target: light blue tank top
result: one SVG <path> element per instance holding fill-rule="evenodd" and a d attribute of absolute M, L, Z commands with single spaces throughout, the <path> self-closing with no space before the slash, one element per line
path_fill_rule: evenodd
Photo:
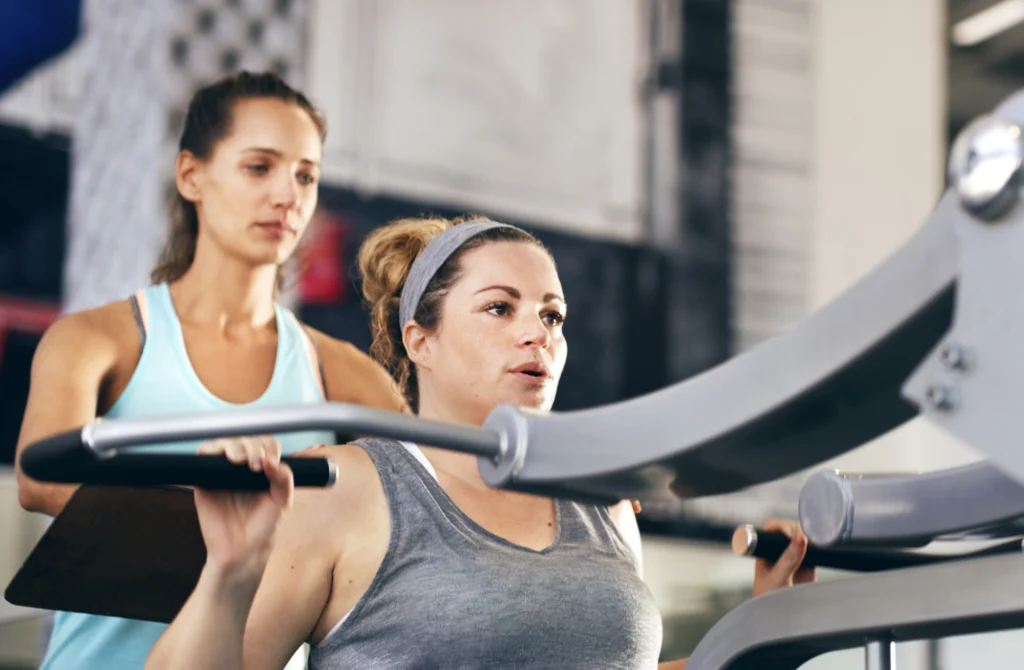
<path fill-rule="evenodd" d="M 124 392 L 105 416 L 110 418 L 167 415 L 303 403 L 324 402 L 316 354 L 311 342 L 291 312 L 275 305 L 278 342 L 274 372 L 266 391 L 255 401 L 241 405 L 222 400 L 205 388 L 194 371 L 188 358 L 179 322 L 166 283 L 149 287 L 137 296 L 145 332 L 140 360 Z M 41 670 L 141 670 L 151 648 L 166 628 L 165 624 L 66 612 L 56 612 L 53 629 Z M 325 430 L 276 435 L 286 454 L 320 444 L 334 444 L 334 434 Z M 139 448 L 170 452 L 195 453 L 199 443 L 193 442 Z"/>

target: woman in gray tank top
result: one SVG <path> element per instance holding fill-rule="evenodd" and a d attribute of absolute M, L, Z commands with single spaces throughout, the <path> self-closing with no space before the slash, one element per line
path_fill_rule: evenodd
<path fill-rule="evenodd" d="M 640 538 L 631 504 L 589 505 L 488 488 L 480 477 L 474 456 L 419 445 L 372 439 L 315 451 L 338 462 L 340 477 L 331 489 L 294 491 L 289 469 L 280 463 L 280 447 L 271 438 L 223 439 L 202 448 L 266 472 L 272 489 L 262 494 L 196 491 L 196 502 L 207 550 L 207 564 L 190 599 L 151 652 L 146 668 L 281 668 L 304 641 L 311 643 L 310 668 L 682 668 L 685 660 L 658 664 L 662 638 L 661 618 L 641 575 Z M 479 426 L 494 407 L 503 403 L 550 410 L 568 352 L 562 328 L 567 308 L 553 259 L 537 240 L 519 228 L 484 220 L 456 223 L 439 219 L 400 220 L 374 232 L 359 251 L 364 294 L 372 306 L 373 354 L 392 371 L 413 411 L 425 418 Z M 794 538 L 787 552 L 772 566 L 759 562 L 755 570 L 754 595 L 814 578 L 800 567 L 807 540 L 792 521 L 771 524 Z"/>

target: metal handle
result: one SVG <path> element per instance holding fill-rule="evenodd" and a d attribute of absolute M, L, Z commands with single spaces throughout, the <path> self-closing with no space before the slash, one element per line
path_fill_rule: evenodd
<path fill-rule="evenodd" d="M 884 571 L 1008 553 L 1021 553 L 1023 547 L 1020 538 L 972 552 L 957 554 L 929 554 L 906 551 L 862 548 L 850 549 L 826 549 L 809 544 L 802 566 L 818 567 L 860 572 Z M 750 525 L 744 525 L 735 529 L 732 540 L 732 550 L 737 556 L 762 558 L 775 562 L 789 545 L 790 539 L 782 533 L 765 531 Z"/>
<path fill-rule="evenodd" d="M 147 453 L 143 450 L 124 451 L 128 447 L 230 436 L 265 434 L 315 429 L 333 429 L 347 432 L 377 434 L 431 444 L 497 459 L 504 453 L 502 437 L 495 432 L 425 420 L 388 411 L 338 403 L 208 413 L 182 416 L 97 420 L 81 428 L 49 437 L 30 444 L 20 456 L 21 471 L 36 480 L 57 483 L 146 486 L 169 485 L 194 486 L 212 489 L 261 490 L 269 486 L 265 475 L 216 455 Z M 291 467 L 296 486 L 324 487 L 333 485 L 337 476 L 336 464 L 326 458 L 286 457 L 281 459 Z"/>
<path fill-rule="evenodd" d="M 75 430 L 53 436 L 30 445 L 21 455 L 20 466 L 25 475 L 37 480 L 54 483 L 82 483 L 102 485 L 159 486 L 166 485 L 195 486 L 210 489 L 241 490 L 265 490 L 269 483 L 264 473 L 251 471 L 248 466 L 235 464 L 222 455 L 168 454 L 126 454 L 97 460 L 94 454 L 82 448 L 81 431 Z M 282 457 L 292 470 L 295 485 L 299 487 L 330 487 L 337 479 L 337 465 L 327 458 Z"/>
<path fill-rule="evenodd" d="M 500 458 L 504 451 L 502 436 L 495 431 L 434 421 L 390 411 L 351 404 L 330 402 L 162 417 L 137 417 L 112 420 L 99 419 L 82 428 L 82 443 L 99 456 L 115 452 L 122 447 L 222 437 L 324 429 L 356 434 L 385 435 L 394 439 L 413 441 L 492 458 Z"/>

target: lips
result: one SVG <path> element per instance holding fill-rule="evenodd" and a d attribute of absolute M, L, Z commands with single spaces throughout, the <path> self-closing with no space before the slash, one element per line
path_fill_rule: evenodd
<path fill-rule="evenodd" d="M 284 222 L 282 221 L 267 221 L 256 223 L 256 226 L 263 230 L 278 236 L 283 236 L 287 234 L 294 234 L 295 231 Z"/>
<path fill-rule="evenodd" d="M 533 361 L 517 366 L 510 371 L 513 375 L 530 384 L 541 385 L 548 383 L 552 378 L 550 372 L 546 366 L 539 362 Z"/>

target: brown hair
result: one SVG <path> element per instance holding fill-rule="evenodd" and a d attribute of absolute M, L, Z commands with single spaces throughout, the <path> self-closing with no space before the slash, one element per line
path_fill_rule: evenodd
<path fill-rule="evenodd" d="M 326 122 L 320 111 L 300 92 L 292 88 L 277 75 L 271 72 L 257 73 L 242 71 L 198 90 L 193 97 L 188 108 L 179 142 L 179 152 L 188 151 L 200 160 L 208 160 L 218 143 L 230 134 L 234 104 L 240 101 L 256 99 L 274 99 L 297 105 L 309 114 L 319 132 L 322 142 L 326 137 Z M 151 274 L 151 281 L 155 283 L 175 281 L 187 271 L 193 262 L 199 233 L 199 222 L 195 206 L 176 191 L 172 208 L 169 235 L 155 268 Z M 284 280 L 284 267 L 278 271 L 278 289 Z"/>
<path fill-rule="evenodd" d="M 413 413 L 419 411 L 419 392 L 414 368 L 405 351 L 399 315 L 400 296 L 413 263 L 430 241 L 453 226 L 470 221 L 490 220 L 479 216 L 465 216 L 450 220 L 436 217 L 399 219 L 373 231 L 361 245 L 358 255 L 358 265 L 362 280 L 362 292 L 371 309 L 372 356 L 392 373 Z M 461 259 L 467 252 L 491 243 L 508 241 L 534 244 L 547 252 L 543 244 L 530 234 L 516 228 L 494 228 L 467 240 L 439 269 L 429 283 L 414 314 L 414 320 L 425 329 L 432 330 L 438 326 L 444 297 L 461 275 Z"/>

